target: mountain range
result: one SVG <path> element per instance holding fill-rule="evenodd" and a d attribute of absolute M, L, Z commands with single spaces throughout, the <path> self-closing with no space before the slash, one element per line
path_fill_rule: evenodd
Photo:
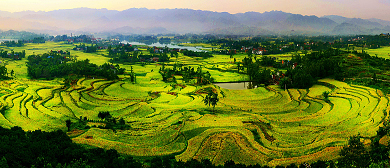
<path fill-rule="evenodd" d="M 390 21 L 375 19 L 348 18 L 335 15 L 330 15 L 321 17 L 313 16 L 307 16 L 279 11 L 273 11 L 261 13 L 255 12 L 251 12 L 232 14 L 225 12 L 217 12 L 187 9 L 158 9 L 132 8 L 122 11 L 103 9 L 79 8 L 73 9 L 64 9 L 45 12 L 26 11 L 10 13 L 11 12 L 0 11 L 0 30 L 21 30 L 54 35 L 60 34 L 81 33 L 109 33 L 132 34 L 158 34 L 179 33 L 177 34 L 192 33 L 227 34 L 232 35 L 267 35 L 271 34 L 288 35 L 344 35 L 367 34 L 377 34 L 390 32 Z"/>

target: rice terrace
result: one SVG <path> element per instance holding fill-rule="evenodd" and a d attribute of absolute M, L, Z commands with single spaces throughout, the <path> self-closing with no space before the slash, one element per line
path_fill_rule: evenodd
<path fill-rule="evenodd" d="M 2 51 L 23 52 L 27 55 L 25 59 L 3 57 L 2 62 L 11 74 L 9 79 L 0 81 L 1 108 L 0 125 L 4 128 L 20 127 L 25 131 L 54 131 L 59 129 L 65 131 L 74 143 L 106 149 L 115 149 L 118 153 L 140 158 L 172 156 L 178 161 L 203 160 L 208 159 L 215 165 L 222 165 L 231 160 L 236 164 L 273 166 L 312 163 L 318 160 L 334 160 L 340 158 L 339 153 L 347 144 L 350 137 L 359 136 L 366 147 L 372 144 L 379 128 L 386 129 L 389 112 L 389 100 L 386 85 L 378 85 L 387 81 L 387 70 L 374 65 L 368 68 L 364 61 L 372 57 L 362 48 L 360 52 L 343 49 L 329 49 L 322 51 L 303 51 L 266 55 L 252 54 L 255 48 L 240 53 L 232 47 L 224 54 L 217 54 L 225 51 L 222 43 L 214 44 L 213 55 L 202 52 L 178 52 L 172 49 L 140 46 L 118 43 L 109 48 L 88 52 L 89 43 L 84 51 L 77 48 L 79 44 L 47 41 L 42 43 L 27 43 L 22 47 L 12 47 L 2 46 Z M 75 68 L 87 65 L 102 70 L 106 65 L 115 73 L 124 72 L 114 78 L 108 74 L 104 77 L 95 74 L 83 75 L 71 74 L 61 77 L 51 75 L 53 69 L 52 65 L 60 66 L 65 64 Z M 336 65 L 345 69 L 336 69 L 333 74 L 324 67 L 318 71 L 328 71 L 327 75 L 320 72 L 311 72 L 319 76 L 307 82 L 301 82 L 300 69 L 304 66 L 311 67 L 304 59 L 313 59 L 317 66 Z M 238 82 L 240 81 L 254 81 L 247 83 L 249 89 L 226 89 L 218 86 L 218 82 Z M 36 73 L 34 66 L 48 60 L 45 68 Z M 216 102 L 212 105 L 206 101 L 209 94 L 215 94 Z M 121 60 L 123 54 L 128 54 L 126 58 L 133 60 L 128 62 Z M 387 136 L 382 135 L 381 144 L 385 144 Z M 147 54 L 159 53 L 147 60 Z M 340 79 L 339 73 L 351 76 Z M 168 61 L 159 62 L 170 54 Z M 130 52 L 121 52 L 127 47 Z M 89 73 L 81 69 L 80 74 Z M 374 76 L 366 71 L 375 72 Z M 190 56 L 201 53 L 201 56 Z M 42 60 L 36 63 L 31 61 Z M 335 60 L 340 62 L 332 64 Z"/>

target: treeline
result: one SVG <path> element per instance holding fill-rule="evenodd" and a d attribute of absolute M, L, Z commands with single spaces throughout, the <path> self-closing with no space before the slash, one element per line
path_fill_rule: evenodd
<path fill-rule="evenodd" d="M 187 56 L 198 57 L 204 57 L 202 58 L 212 57 L 212 54 L 208 52 L 197 52 L 189 50 L 186 50 L 182 51 L 183 54 Z"/>
<path fill-rule="evenodd" d="M 0 51 L 0 57 L 5 58 L 10 58 L 14 60 L 22 60 L 20 59 L 25 58 L 26 52 L 25 54 L 25 50 L 23 50 L 20 52 L 14 52 L 12 49 L 11 52 L 6 51 L 2 49 Z"/>
<path fill-rule="evenodd" d="M 175 75 L 179 75 L 182 76 L 184 82 L 188 83 L 191 79 L 196 79 L 196 84 L 202 84 L 200 85 L 210 84 L 214 82 L 214 78 L 212 78 L 210 73 L 208 71 L 204 72 L 203 72 L 201 67 L 198 67 L 196 71 L 193 67 L 182 67 L 181 65 L 175 64 L 174 64 L 173 68 L 166 68 L 164 64 L 163 64 L 159 71 L 159 72 L 162 76 L 164 82 L 172 82 L 176 83 L 177 82 L 175 76 Z"/>
<path fill-rule="evenodd" d="M 120 44 L 114 47 L 110 46 L 107 49 L 109 53 L 108 55 L 111 59 L 110 60 L 111 63 L 122 63 L 129 62 L 127 63 L 143 62 L 164 62 L 169 61 L 169 57 L 167 53 L 169 53 L 168 48 L 163 49 L 163 51 L 159 52 L 154 52 L 155 48 L 150 48 L 147 50 L 151 53 L 147 55 L 140 51 L 135 51 L 135 48 L 131 45 Z"/>
<path fill-rule="evenodd" d="M 149 55 L 145 55 L 141 52 L 136 51 L 129 53 L 120 53 L 118 54 L 119 56 L 114 57 L 109 60 L 109 62 L 114 63 L 126 63 L 147 62 L 165 62 L 170 60 L 168 59 L 170 59 L 166 53 L 155 54 Z"/>
<path fill-rule="evenodd" d="M 27 43 L 45 43 L 46 41 L 44 37 L 34 37 L 33 39 L 23 40 L 20 42 Z"/>
<path fill-rule="evenodd" d="M 0 128 L 0 167 L 5 168 L 19 168 L 42 167 L 71 168 L 78 167 L 89 168 L 87 167 L 102 168 L 115 168 L 119 167 L 128 168 L 140 168 L 144 167 L 157 168 L 197 168 L 201 167 L 208 168 L 269 168 L 269 166 L 236 164 L 234 161 L 228 161 L 221 165 L 213 165 L 210 160 L 205 159 L 201 161 L 192 159 L 186 162 L 177 161 L 173 155 L 159 157 L 155 157 L 150 159 L 136 160 L 132 157 L 127 155 L 120 155 L 115 149 L 106 150 L 99 148 L 93 148 L 87 149 L 78 144 L 74 143 L 63 131 L 46 132 L 39 130 L 25 132 L 19 127 L 14 127 L 10 129 Z M 361 141 L 362 137 L 358 135 L 350 137 L 346 146 L 341 150 L 339 159 L 335 160 L 324 161 L 320 160 L 312 163 L 307 163 L 297 164 L 293 163 L 287 166 L 276 166 L 276 168 L 290 168 L 307 167 L 318 168 L 337 167 L 341 168 L 360 167 L 387 167 L 389 160 L 389 147 L 379 143 L 379 139 L 388 133 L 388 123 L 378 131 L 378 136 L 371 139 L 372 142 L 368 148 Z"/>
<path fill-rule="evenodd" d="M 69 43 L 83 42 L 84 43 L 92 43 L 96 42 L 96 40 L 93 35 L 78 35 L 80 36 L 75 35 L 71 36 L 65 35 L 58 35 L 56 36 L 50 36 L 49 35 L 48 40 L 57 42 L 62 41 L 67 41 Z"/>
<path fill-rule="evenodd" d="M 124 40 L 135 41 L 147 44 L 148 45 L 155 43 L 159 42 L 158 41 L 158 38 L 155 36 L 151 36 L 135 35 L 131 35 L 129 36 L 119 37 L 119 39 Z M 116 35 L 115 37 L 117 37 Z"/>
<path fill-rule="evenodd" d="M 5 41 L 1 43 L 0 44 L 1 46 L 14 47 L 20 47 L 24 46 L 24 43 L 21 41 L 16 41 L 18 42 L 14 41 Z"/>
<path fill-rule="evenodd" d="M 342 74 L 345 69 L 339 65 L 343 60 L 341 54 L 346 53 L 339 50 L 340 49 L 335 49 L 329 48 L 329 49 L 317 52 L 313 52 L 302 57 L 298 55 L 293 56 L 291 62 L 296 63 L 296 66 L 287 68 L 287 71 L 283 77 L 281 77 L 279 85 L 283 88 L 310 88 L 317 81 L 315 80 L 328 77 L 332 77 L 338 80 L 342 79 Z"/>
<path fill-rule="evenodd" d="M 390 93 L 390 81 L 387 76 L 386 72 L 390 70 L 390 59 L 383 58 L 376 56 L 371 56 L 364 51 L 360 52 L 362 53 L 355 51 L 350 52 L 355 55 L 359 58 L 360 58 L 363 65 L 367 65 L 372 69 L 368 71 L 369 72 L 361 75 L 360 76 L 360 72 L 364 72 L 367 70 L 365 69 L 359 68 L 355 68 L 355 70 L 344 71 L 341 75 L 345 78 L 345 82 L 352 82 L 352 83 L 366 86 L 374 88 L 379 89 L 385 93 L 386 94 Z M 351 80 L 352 77 L 355 80 Z"/>
<path fill-rule="evenodd" d="M 19 127 L 14 127 L 10 129 L 0 128 L 0 167 L 5 168 L 19 168 L 42 167 L 51 167 L 66 168 L 81 167 L 85 168 L 87 167 L 106 168 L 129 167 L 140 167 L 143 165 L 129 156 L 120 156 L 116 150 L 105 150 L 100 148 L 86 149 L 77 144 L 73 143 L 71 139 L 62 131 L 60 130 L 53 132 L 46 132 L 38 130 L 30 132 L 25 132 Z"/>
<path fill-rule="evenodd" d="M 36 37 L 41 37 L 46 35 L 40 34 L 36 34 L 31 32 L 21 31 L 10 30 L 6 31 L 0 31 L 0 38 L 11 39 L 20 39 L 17 41 L 30 40 Z"/>
<path fill-rule="evenodd" d="M 331 43 L 326 41 L 314 41 L 305 37 L 296 36 L 292 37 L 281 37 L 254 37 L 248 40 L 239 40 L 221 39 L 217 39 L 209 40 L 205 42 L 213 45 L 219 45 L 221 50 L 214 53 L 223 53 L 227 54 L 233 51 L 236 53 L 240 52 L 243 53 L 250 51 L 250 52 L 258 50 L 262 50 L 261 55 L 280 54 L 300 51 L 305 50 L 315 50 L 313 51 L 325 50 L 333 45 L 334 38 L 332 38 Z M 324 40 L 330 40 L 329 38 Z M 257 52 L 252 52 L 255 54 Z"/>
<path fill-rule="evenodd" d="M 251 78 L 249 79 L 258 83 L 267 85 L 272 84 L 279 84 L 283 88 L 309 88 L 315 83 L 317 79 L 328 77 L 332 77 L 337 79 L 341 79 L 344 69 L 338 65 L 343 61 L 341 54 L 346 53 L 336 49 L 328 48 L 327 50 L 315 51 L 302 57 L 303 56 L 297 55 L 293 55 L 293 58 L 289 61 L 276 62 L 276 60 L 270 57 L 263 56 L 259 59 L 255 59 L 255 62 L 250 54 L 244 58 L 241 66 L 241 62 L 237 62 L 237 66 L 238 72 L 246 70 L 247 75 Z M 278 70 L 272 71 L 261 67 L 265 66 L 272 66 L 278 68 L 283 68 L 288 70 L 284 73 Z"/>
<path fill-rule="evenodd" d="M 3 65 L 0 65 L 0 80 L 4 80 L 5 79 L 6 80 L 11 78 L 9 77 L 8 76 L 8 72 L 7 68 Z M 9 75 L 13 76 L 14 75 L 14 71 L 12 70 L 11 69 L 11 74 Z"/>
<path fill-rule="evenodd" d="M 93 44 L 90 45 L 92 46 L 86 46 L 85 43 L 83 43 L 79 45 L 74 45 L 76 46 L 72 49 L 75 50 L 81 50 L 85 53 L 93 53 L 97 51 L 98 50 L 98 46 Z"/>
<path fill-rule="evenodd" d="M 54 51 L 40 55 L 30 55 L 28 58 L 27 67 L 28 75 L 32 78 L 42 78 L 51 79 L 55 77 L 62 77 L 67 76 L 72 74 L 76 75 L 85 76 L 97 76 L 105 78 L 109 80 L 118 79 L 118 74 L 123 74 L 125 70 L 124 68 L 120 68 L 119 65 L 115 65 L 107 63 L 99 66 L 95 64 L 90 63 L 88 59 L 80 61 L 76 60 L 72 60 L 68 54 L 64 54 L 64 52 L 52 52 Z"/>
<path fill-rule="evenodd" d="M 125 45 L 120 44 L 115 46 L 114 47 L 110 45 L 107 50 L 108 52 L 108 57 L 112 58 L 109 61 L 112 63 L 116 63 L 133 62 L 131 63 L 137 62 L 139 61 L 138 57 L 139 53 L 137 52 L 131 52 L 134 51 L 134 47 L 131 45 Z"/>
<path fill-rule="evenodd" d="M 388 35 L 363 35 L 359 36 L 354 36 L 346 38 L 347 37 L 341 38 L 342 40 L 335 41 L 335 43 L 334 47 L 341 48 L 348 48 L 348 46 L 359 47 L 361 47 L 373 49 L 379 48 L 383 46 L 390 46 L 390 36 Z"/>
<path fill-rule="evenodd" d="M 240 52 L 243 53 L 248 51 L 246 50 L 264 50 L 260 55 L 278 54 L 294 52 L 301 51 L 317 51 L 326 50 L 329 48 L 336 48 L 340 49 L 353 50 L 358 47 L 361 48 L 369 48 L 373 49 L 382 47 L 383 46 L 390 46 L 390 34 L 385 34 L 383 35 L 374 35 L 340 36 L 318 36 L 314 37 L 300 36 L 260 36 L 254 37 L 248 40 L 243 40 L 227 38 L 210 38 L 204 42 L 210 44 L 220 46 L 218 51 L 214 51 L 214 53 L 222 53 L 227 54 L 232 51 L 236 53 Z"/>
<path fill-rule="evenodd" d="M 110 57 L 116 57 L 122 55 L 124 53 L 134 51 L 134 47 L 132 45 L 128 44 L 121 44 L 114 46 L 114 47 L 110 45 L 109 45 L 107 49 L 109 56 Z"/>
<path fill-rule="evenodd" d="M 159 43 L 164 44 L 170 44 L 171 43 L 171 39 L 167 37 L 168 38 L 161 37 L 158 41 Z"/>

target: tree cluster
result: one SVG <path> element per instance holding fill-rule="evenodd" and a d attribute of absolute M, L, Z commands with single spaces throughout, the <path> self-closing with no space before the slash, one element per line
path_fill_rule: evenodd
<path fill-rule="evenodd" d="M 149 55 L 146 55 L 142 52 L 138 51 L 134 51 L 135 48 L 131 45 L 120 44 L 114 47 L 110 46 L 107 49 L 109 53 L 107 57 L 111 57 L 110 62 L 115 63 L 123 63 L 127 62 L 131 63 L 140 62 L 164 62 L 169 61 L 170 58 L 169 58 L 167 53 L 169 53 L 168 48 L 164 48 L 162 52 L 155 52 L 155 48 L 147 48 L 150 53 Z"/>
<path fill-rule="evenodd" d="M 182 67 L 182 66 L 178 64 L 174 64 L 173 68 L 166 68 L 164 63 L 163 65 L 158 72 L 162 75 L 164 83 L 165 82 L 176 82 L 175 74 L 176 75 L 180 75 L 183 77 L 183 81 L 188 83 L 192 79 L 196 79 L 196 84 L 204 85 L 207 84 L 214 82 L 214 78 L 212 78 L 210 73 L 208 71 L 204 72 L 203 72 L 201 67 L 198 67 L 196 72 L 194 68 L 188 67 Z"/>
<path fill-rule="evenodd" d="M 130 80 L 131 82 L 136 83 L 136 75 L 133 70 L 133 68 L 131 65 L 130 70 L 130 74 L 129 72 Z"/>
<path fill-rule="evenodd" d="M 339 65 L 343 60 L 341 56 L 342 52 L 337 49 L 330 48 L 324 51 L 313 52 L 302 57 L 298 55 L 293 56 L 291 62 L 296 63 L 293 68 L 288 68 L 288 69 L 284 76 L 279 84 L 283 88 L 309 88 L 315 83 L 317 79 L 334 76 L 334 78 L 339 79 L 341 74 L 345 70 Z"/>
<path fill-rule="evenodd" d="M 10 77 L 8 77 L 8 72 L 7 68 L 3 65 L 4 66 L 0 65 L 0 78 L 1 80 L 6 79 L 10 79 Z M 11 72 L 11 77 L 13 74 L 13 69 Z"/>
<path fill-rule="evenodd" d="M 189 50 L 186 50 L 182 51 L 183 54 L 187 56 L 196 57 L 201 57 L 205 58 L 212 57 L 212 54 L 208 52 L 197 52 Z"/>
<path fill-rule="evenodd" d="M 34 37 L 34 38 L 30 40 L 24 41 L 24 42 L 28 43 L 26 42 L 31 43 L 45 43 L 46 41 L 44 37 Z"/>
<path fill-rule="evenodd" d="M 6 31 L 0 31 L 0 37 L 4 38 L 19 39 L 18 41 L 24 42 L 25 43 L 34 38 L 35 37 L 40 37 L 43 35 L 41 34 L 36 34 L 31 32 L 21 31 L 10 30 Z"/>
<path fill-rule="evenodd" d="M 109 57 L 114 57 L 118 56 L 123 53 L 134 51 L 134 47 L 132 45 L 128 44 L 121 44 L 114 46 L 114 47 L 110 45 L 111 46 L 108 46 L 107 50 L 109 53 Z"/>
<path fill-rule="evenodd" d="M 213 91 L 209 91 L 209 93 L 205 96 L 203 100 L 204 104 L 209 106 L 212 105 L 213 107 L 213 112 L 216 105 L 219 100 L 218 95 L 218 93 L 214 93 Z"/>
<path fill-rule="evenodd" d="M 125 70 L 124 68 L 120 68 L 119 65 L 115 65 L 107 63 L 99 66 L 95 64 L 90 63 L 88 59 L 80 61 L 72 59 L 67 54 L 63 54 L 54 52 L 51 52 L 40 55 L 30 55 L 28 58 L 27 67 L 28 75 L 33 78 L 42 78 L 51 79 L 55 77 L 60 77 L 67 76 L 72 74 L 82 76 L 98 76 L 106 78 L 109 80 L 118 79 L 118 74 L 123 74 Z"/>
<path fill-rule="evenodd" d="M 267 166 L 237 164 L 233 161 L 228 161 L 218 166 L 214 165 L 207 159 L 200 161 L 192 159 L 186 162 L 176 161 L 174 157 L 170 156 L 155 157 L 151 159 L 147 159 L 142 163 L 132 158 L 131 156 L 121 155 L 114 149 L 106 150 L 99 148 L 94 148 L 86 149 L 72 141 L 63 131 L 45 132 L 40 130 L 25 132 L 19 127 L 14 127 L 10 129 L 0 128 L 0 167 L 5 168 L 54 167 L 64 168 L 79 167 L 103 167 L 107 168 L 114 167 L 130 167 L 139 168 L 147 166 L 153 168 L 169 167 L 174 168 L 194 168 L 203 167 L 212 168 L 216 167 L 223 168 L 270 168 Z M 350 137 L 347 145 L 340 152 L 340 158 L 336 161 L 324 161 L 320 160 L 312 163 L 304 163 L 297 165 L 293 163 L 287 166 L 276 166 L 277 168 L 282 167 L 294 168 L 303 167 L 314 167 L 318 168 L 335 167 L 345 168 L 354 167 L 384 167 L 388 164 L 389 158 L 389 147 L 379 143 L 379 139 L 385 134 L 379 134 L 378 130 L 378 136 L 373 138 L 369 147 L 365 147 L 361 140 L 363 138 L 358 135 Z M 100 113 L 101 117 L 107 117 L 109 113 Z"/>
<path fill-rule="evenodd" d="M 129 156 L 120 156 L 116 150 L 105 150 L 100 148 L 86 149 L 75 143 L 62 131 L 59 130 L 54 132 L 46 132 L 38 130 L 30 132 L 25 132 L 19 127 L 14 127 L 10 129 L 0 128 L 0 167 L 5 168 L 9 167 L 12 168 L 48 167 L 57 167 L 61 168 L 82 167 L 111 168 L 124 167 L 140 167 L 143 165 Z"/>
<path fill-rule="evenodd" d="M 16 41 L 18 42 L 14 41 L 5 41 L 1 43 L 0 42 L 1 46 L 14 47 L 20 47 L 24 46 L 24 43 L 21 41 Z"/>
<path fill-rule="evenodd" d="M 243 59 L 242 64 L 238 62 L 237 64 L 237 68 L 238 72 L 242 71 L 243 73 L 246 67 L 246 72 L 252 82 L 253 80 L 259 84 L 263 84 L 268 85 L 272 83 L 272 76 L 271 70 L 264 68 L 262 70 L 261 66 L 264 66 L 262 65 L 267 64 L 264 60 L 268 61 L 268 57 L 267 56 L 262 56 L 266 58 L 267 59 L 264 59 L 256 60 L 254 63 L 251 57 L 250 58 L 246 57 Z"/>
<path fill-rule="evenodd" d="M 58 35 L 56 36 L 52 36 L 48 37 L 48 40 L 57 42 L 62 41 L 67 41 L 68 43 L 79 42 L 88 43 L 92 43 L 96 40 L 93 35 L 82 35 L 74 36 L 76 35 L 71 36 L 63 35 Z"/>
<path fill-rule="evenodd" d="M 24 50 L 20 52 L 16 52 L 12 50 L 9 52 L 2 49 L 0 51 L 0 57 L 5 58 L 10 58 L 14 60 L 22 60 L 20 59 L 25 58 L 25 54 L 26 56 L 25 50 Z"/>
<path fill-rule="evenodd" d="M 131 127 L 127 125 L 126 124 L 125 119 L 121 118 L 120 119 L 112 117 L 110 113 L 108 112 L 99 112 L 98 117 L 105 121 L 106 124 L 105 127 L 98 127 L 100 128 L 107 129 L 111 129 L 115 131 L 115 130 L 120 129 L 125 129 Z"/>
<path fill-rule="evenodd" d="M 323 51 L 313 52 L 302 57 L 299 55 L 293 55 L 292 61 L 285 61 L 277 62 L 272 58 L 267 56 L 263 56 L 259 59 L 255 59 L 255 61 L 253 61 L 252 55 L 248 53 L 248 57 L 243 58 L 242 65 L 238 61 L 237 66 L 238 73 L 239 71 L 245 72 L 245 70 L 251 81 L 254 81 L 258 83 L 267 85 L 273 83 L 277 83 L 283 88 L 308 88 L 312 86 L 317 79 L 333 76 L 337 79 L 338 75 L 342 74 L 344 69 L 339 65 L 343 60 L 341 56 L 342 52 L 337 49 L 330 48 Z M 284 74 L 275 69 L 274 73 L 269 70 L 262 68 L 260 68 L 264 66 L 270 66 L 282 68 L 286 68 L 287 72 Z"/>
<path fill-rule="evenodd" d="M 164 44 L 170 44 L 171 43 L 171 39 L 167 37 L 168 38 L 161 37 L 158 41 L 159 43 Z"/>
<path fill-rule="evenodd" d="M 93 44 L 90 45 L 92 46 L 86 46 L 85 43 L 83 43 L 79 45 L 74 45 L 76 46 L 72 49 L 75 50 L 81 50 L 85 53 L 93 53 L 97 51 L 98 50 L 98 46 Z"/>
<path fill-rule="evenodd" d="M 120 41 L 121 40 L 124 40 L 135 41 L 147 44 L 148 45 L 152 45 L 150 44 L 156 43 L 158 42 L 158 38 L 155 36 L 145 35 L 147 36 L 141 35 L 131 35 L 129 36 L 119 36 Z M 116 37 L 118 37 L 117 35 Z"/>
<path fill-rule="evenodd" d="M 371 142 L 368 148 L 363 144 L 361 135 L 356 135 L 349 138 L 347 146 L 344 146 L 340 153 L 341 158 L 337 160 L 338 162 L 337 166 L 342 167 L 385 167 L 389 162 L 389 155 L 390 147 L 384 145 L 379 143 L 381 137 L 378 130 L 378 136 L 371 138 Z"/>

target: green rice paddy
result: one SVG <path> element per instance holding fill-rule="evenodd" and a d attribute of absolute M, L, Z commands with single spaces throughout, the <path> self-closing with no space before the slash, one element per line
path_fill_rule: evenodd
<path fill-rule="evenodd" d="M 367 53 L 373 56 L 377 56 L 376 55 L 379 57 L 389 59 L 390 57 L 390 47 L 380 47 L 382 48 L 375 49 L 371 49 L 365 50 Z"/>

